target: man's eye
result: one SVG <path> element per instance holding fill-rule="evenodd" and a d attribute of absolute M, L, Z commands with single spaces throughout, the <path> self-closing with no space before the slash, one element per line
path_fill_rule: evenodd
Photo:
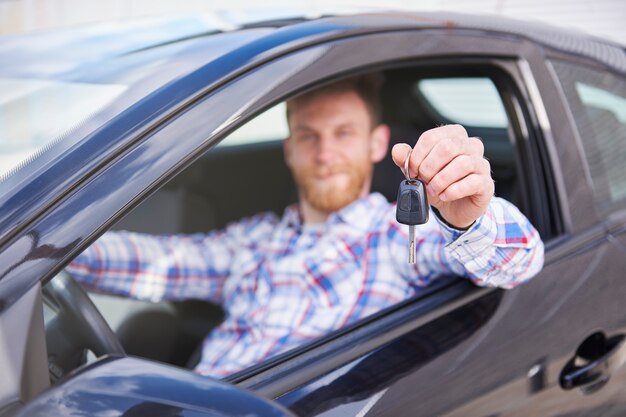
<path fill-rule="evenodd" d="M 352 131 L 350 130 L 340 130 L 338 133 L 338 137 L 343 138 L 344 138 L 348 137 L 352 135 Z"/>
<path fill-rule="evenodd" d="M 304 133 L 299 135 L 299 139 L 303 141 L 310 141 L 314 139 L 315 139 L 315 135 L 310 133 Z"/>

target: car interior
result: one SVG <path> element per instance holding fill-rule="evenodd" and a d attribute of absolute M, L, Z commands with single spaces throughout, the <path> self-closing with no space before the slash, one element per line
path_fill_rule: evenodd
<path fill-rule="evenodd" d="M 229 136 L 139 205 L 116 224 L 113 228 L 146 233 L 198 233 L 222 228 L 230 222 L 264 211 L 271 211 L 280 216 L 285 207 L 298 201 L 296 189 L 283 157 L 282 140 L 287 134 L 282 102 L 258 116 Z M 510 126 L 499 91 L 492 77 L 493 68 L 477 65 L 452 66 L 423 65 L 383 70 L 384 82 L 381 93 L 384 121 L 391 129 L 391 144 L 416 141 L 422 132 L 442 124 L 459 123 L 466 127 L 470 136 L 480 137 L 485 145 L 485 155 L 491 164 L 497 195 L 518 204 L 520 199 L 518 180 L 519 174 Z M 203 339 L 225 316 L 220 307 L 202 300 L 150 303 L 90 294 L 97 307 L 116 333 L 126 353 L 180 366 L 191 368 L 199 361 L 199 348 Z M 373 190 L 381 193 L 391 202 L 395 201 L 398 187 L 403 175 L 389 157 L 374 167 Z M 263 178 L 252 187 L 248 187 L 245 194 L 232 191 L 251 178 Z"/>

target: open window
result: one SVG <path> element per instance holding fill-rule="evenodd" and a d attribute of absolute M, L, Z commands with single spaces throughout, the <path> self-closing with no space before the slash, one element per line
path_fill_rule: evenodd
<path fill-rule="evenodd" d="M 285 117 L 285 103 L 281 102 L 262 113 L 233 132 L 193 165 L 169 182 L 148 200 L 119 221 L 113 228 L 150 233 L 189 233 L 204 232 L 224 227 L 230 222 L 265 211 L 271 211 L 280 216 L 286 206 L 297 201 L 297 193 L 290 173 L 284 162 L 282 141 L 289 133 Z M 521 206 L 523 202 L 518 176 L 520 170 L 509 121 L 499 90 L 492 76 L 493 68 L 476 66 L 454 69 L 434 67 L 393 69 L 383 72 L 386 80 L 382 90 L 383 122 L 391 127 L 391 146 L 396 143 L 416 141 L 422 133 L 431 128 L 445 124 L 462 124 L 470 135 L 481 138 L 485 146 L 485 157 L 490 161 L 496 186 L 496 195 Z M 402 177 L 401 171 L 387 158 L 375 167 L 372 191 L 380 192 L 390 201 L 395 201 L 398 183 Z M 246 190 L 246 195 L 232 191 L 252 176 L 264 179 Z"/>
<path fill-rule="evenodd" d="M 246 123 L 115 224 L 113 228 L 153 234 L 204 233 L 224 228 L 227 224 L 257 213 L 269 211 L 280 217 L 287 206 L 297 201 L 297 192 L 289 170 L 284 161 L 282 141 L 289 134 L 285 118 L 285 105 L 282 101 Z M 423 132 L 441 124 L 458 123 L 466 127 L 470 135 L 480 137 L 485 145 L 485 153 L 492 166 L 497 195 L 519 204 L 521 197 L 518 178 L 519 168 L 507 112 L 493 75 L 494 68 L 480 65 L 463 66 L 421 65 L 384 70 L 385 83 L 382 90 L 383 121 L 391 127 L 391 144 L 416 141 Z M 118 334 L 127 353 L 191 368 L 199 359 L 199 347 L 205 335 L 223 320 L 226 312 L 214 304 L 196 300 L 171 302 L 157 304 L 93 295 L 99 308 Z M 382 194 L 390 201 L 394 201 L 402 174 L 390 159 L 386 159 L 375 167 L 373 190 Z M 444 279 L 430 291 L 419 291 L 420 297 L 425 297 L 451 280 Z M 239 185 L 248 183 L 253 178 L 255 187 L 246 187 L 246 193 L 237 192 Z"/>
<path fill-rule="evenodd" d="M 485 156 L 490 162 L 496 187 L 496 195 L 519 205 L 521 199 L 518 178 L 519 168 L 508 117 L 500 92 L 494 81 L 494 68 L 479 66 L 442 67 L 434 65 L 421 68 L 405 68 L 387 71 L 386 75 L 387 83 L 383 92 L 384 119 L 392 129 L 392 143 L 416 141 L 423 132 L 434 127 L 447 124 L 460 124 L 465 127 L 469 135 L 481 138 L 485 147 Z M 374 182 L 374 189 L 378 189 L 390 200 L 395 199 L 394 183 L 387 180 L 389 175 L 399 182 L 401 178 L 395 165 L 384 162 L 378 169 Z"/>

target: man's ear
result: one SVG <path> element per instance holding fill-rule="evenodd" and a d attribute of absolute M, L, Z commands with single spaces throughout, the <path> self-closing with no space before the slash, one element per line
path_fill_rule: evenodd
<path fill-rule="evenodd" d="M 374 128 L 371 134 L 371 146 L 370 153 L 371 161 L 374 163 L 380 162 L 387 154 L 390 137 L 390 129 L 388 125 L 384 124 L 380 124 Z"/>
<path fill-rule="evenodd" d="M 290 136 L 289 136 L 283 140 L 283 150 L 285 162 L 288 167 L 291 168 L 292 150 L 292 141 Z"/>

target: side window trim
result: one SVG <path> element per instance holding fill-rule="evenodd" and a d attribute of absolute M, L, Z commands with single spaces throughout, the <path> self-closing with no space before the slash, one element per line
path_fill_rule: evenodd
<path fill-rule="evenodd" d="M 517 114 L 516 119 L 520 121 L 517 134 L 523 140 L 519 145 L 521 157 L 528 166 L 530 176 L 533 180 L 533 184 L 527 184 L 525 189 L 527 196 L 534 201 L 538 216 L 542 219 L 543 225 L 541 232 L 544 240 L 559 236 L 571 229 L 571 221 L 569 207 L 564 183 L 560 174 L 562 170 L 558 158 L 558 153 L 553 143 L 552 130 L 545 105 L 540 94 L 538 85 L 528 61 L 520 58 L 509 69 L 511 75 L 515 80 L 516 93 L 511 110 Z M 538 191 L 536 187 L 540 187 L 541 198 L 533 195 Z"/>

